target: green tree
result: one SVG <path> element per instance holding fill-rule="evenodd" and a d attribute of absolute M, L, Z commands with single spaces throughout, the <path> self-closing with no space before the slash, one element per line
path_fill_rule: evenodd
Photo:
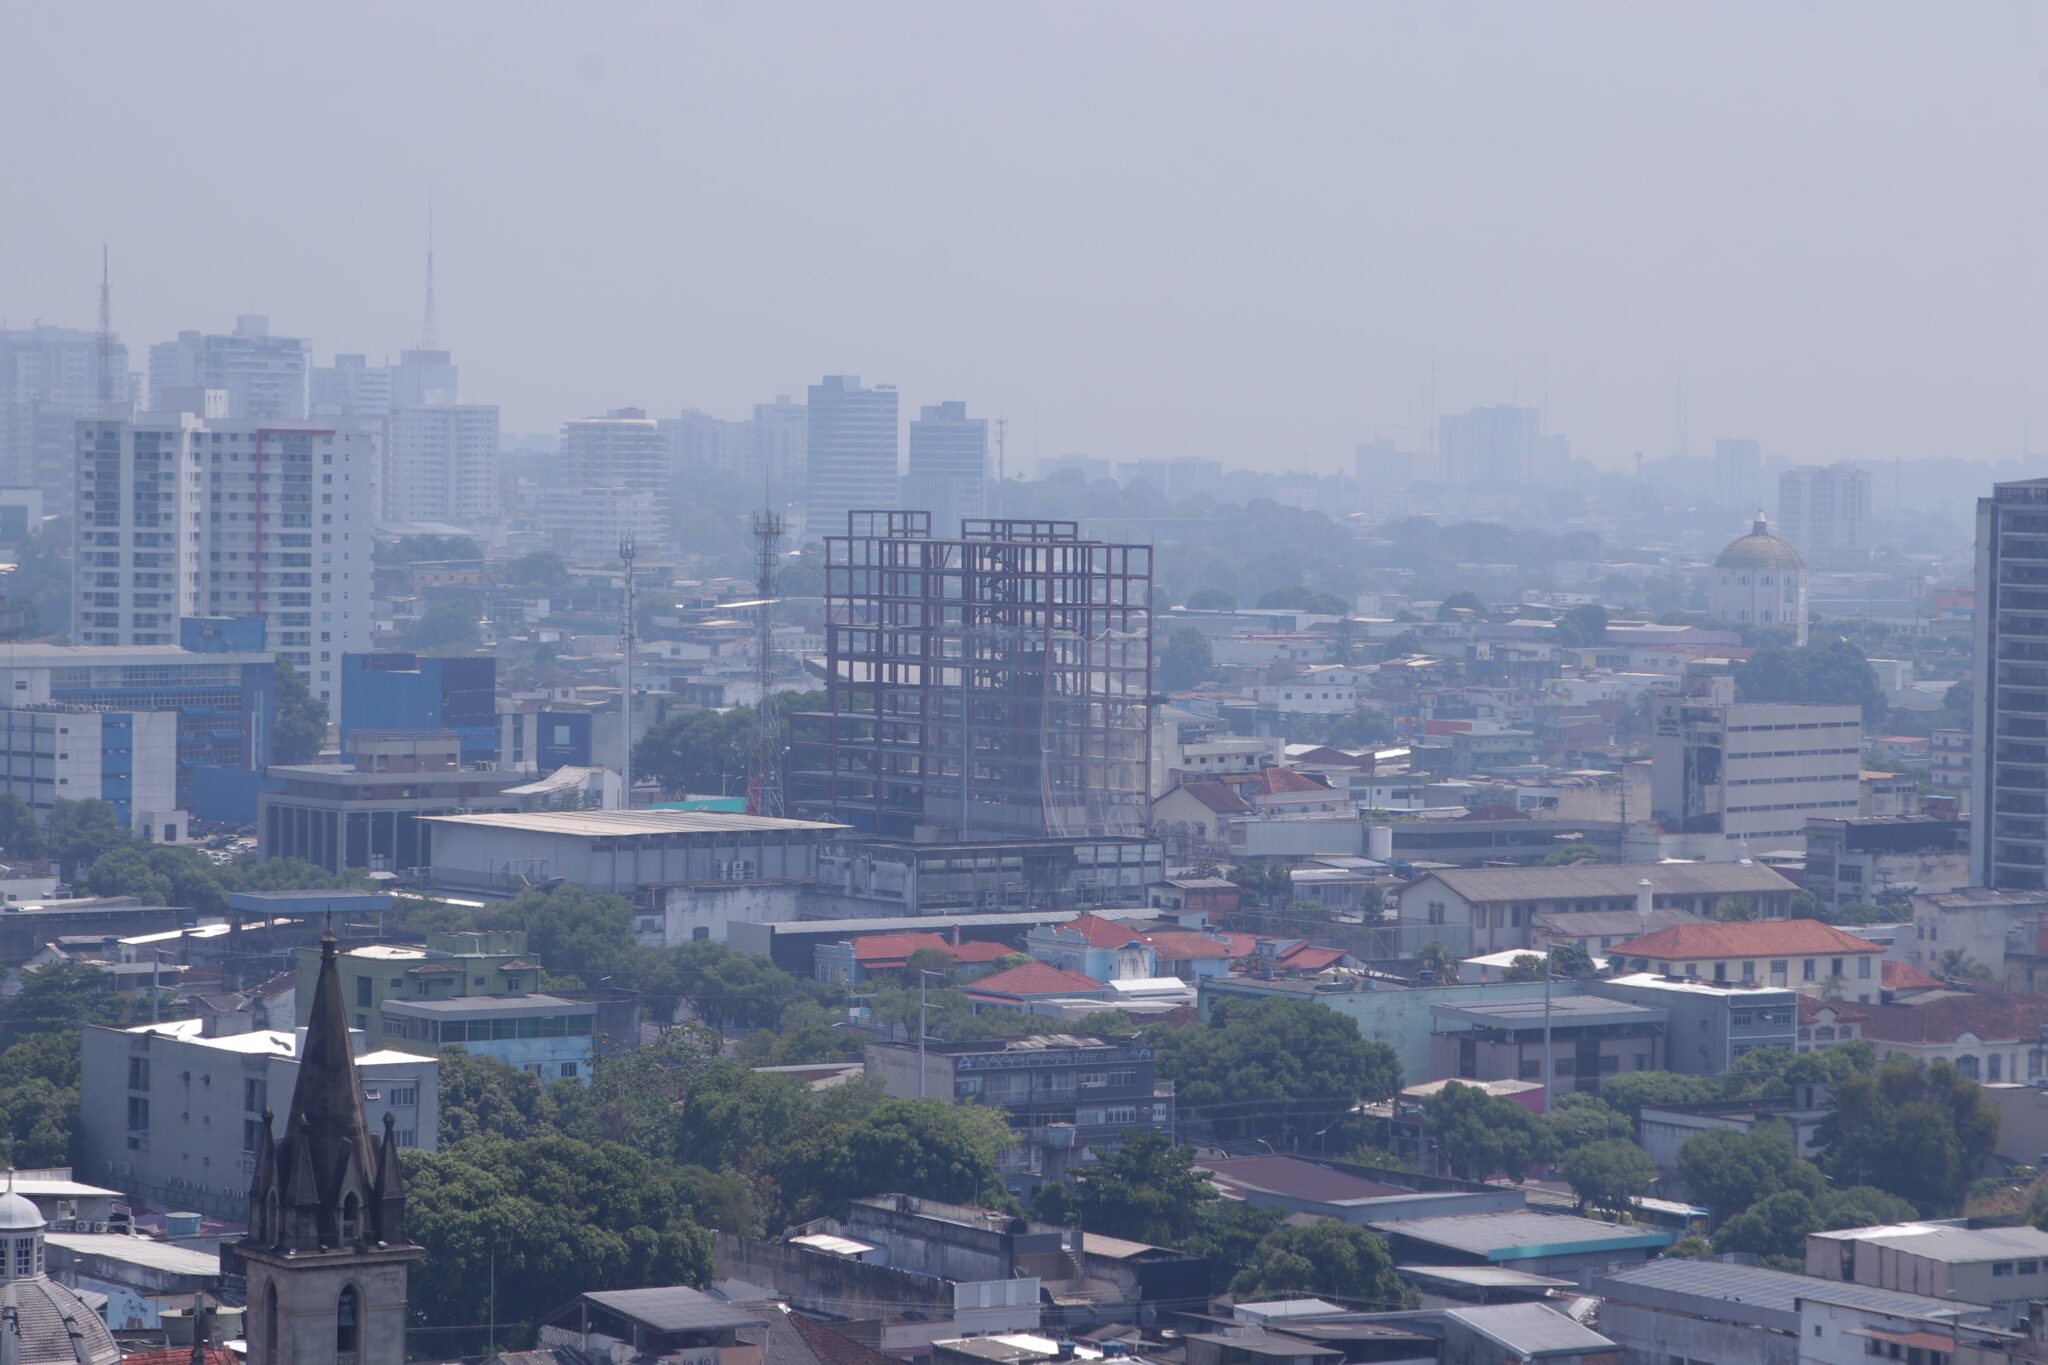
<path fill-rule="evenodd" d="M 546 550 L 536 550 L 512 560 L 500 569 L 497 576 L 499 582 L 508 586 L 544 592 L 557 592 L 569 588 L 570 580 L 565 563 L 559 554 Z"/>
<path fill-rule="evenodd" d="M 1080 1226 L 1087 1232 L 1167 1246 L 1182 1246 L 1203 1229 L 1210 1207 L 1219 1198 L 1207 1172 L 1193 1167 L 1194 1149 L 1175 1145 L 1154 1129 L 1127 1133 L 1122 1143 L 1077 1170 L 1071 1201 Z"/>
<path fill-rule="evenodd" d="M 1545 975 L 1545 958 L 1537 953 L 1522 953 L 1513 958 L 1504 974 L 1504 980 L 1511 982 L 1528 982 L 1541 981 Z"/>
<path fill-rule="evenodd" d="M 1776 1262 L 1803 1262 L 1807 1235 L 1821 1229 L 1821 1220 L 1811 1198 L 1800 1191 L 1784 1190 L 1765 1197 L 1723 1222 L 1714 1235 L 1713 1246 L 1717 1253 L 1745 1252 Z"/>
<path fill-rule="evenodd" d="M 1692 1104 L 1721 1099 L 1720 1087 L 1711 1078 L 1692 1076 L 1666 1071 L 1643 1071 L 1623 1073 L 1602 1079 L 1601 1100 L 1634 1120 L 1645 1105 Z"/>
<path fill-rule="evenodd" d="M 480 1136 L 518 1141 L 541 1135 L 551 1124 L 552 1109 L 538 1076 L 493 1058 L 479 1056 L 456 1044 L 439 1051 L 439 1142 L 444 1149 L 466 1139 Z"/>
<path fill-rule="evenodd" d="M 1553 1150 L 1568 1152 L 1584 1145 L 1608 1140 L 1633 1141 L 1634 1126 L 1630 1119 L 1597 1096 L 1580 1091 L 1558 1096 L 1549 1114 L 1543 1116 L 1544 1125 L 1550 1132 Z"/>
<path fill-rule="evenodd" d="M 851 1198 L 902 1190 L 946 1202 L 1000 1204 L 1007 1200 L 1006 1182 L 996 1162 L 1015 1140 L 1004 1116 L 992 1108 L 953 1105 L 948 1099 L 906 1100 L 869 1097 L 853 1085 L 832 1090 L 820 1106 L 822 1120 L 805 1126 L 782 1147 L 770 1172 L 780 1190 L 787 1222 L 829 1214 L 842 1217 Z M 851 1118 L 834 1116 L 835 1105 L 855 1109 Z"/>
<path fill-rule="evenodd" d="M 328 721 L 327 703 L 315 695 L 287 658 L 280 655 L 275 657 L 275 715 L 273 727 L 272 760 L 280 764 L 307 764 L 316 760 L 326 740 Z"/>
<path fill-rule="evenodd" d="M 1460 611 L 1469 611 L 1482 621 L 1486 619 L 1487 613 L 1484 603 L 1472 591 L 1461 591 L 1449 595 L 1442 600 L 1437 610 L 1436 619 L 1441 622 L 1459 619 Z"/>
<path fill-rule="evenodd" d="M 1545 867 L 1567 865 L 1580 862 L 1598 861 L 1598 852 L 1591 844 L 1576 842 L 1552 850 L 1545 854 L 1538 864 Z"/>
<path fill-rule="evenodd" d="M 1525 1180 L 1531 1168 L 1550 1156 L 1552 1136 L 1535 1115 L 1512 1100 L 1489 1095 L 1477 1086 L 1452 1083 L 1444 1086 L 1425 1103 L 1425 1123 L 1453 1175 L 1470 1180 L 1485 1180 L 1501 1174 L 1518 1184 Z"/>
<path fill-rule="evenodd" d="M 445 601 L 432 606 L 417 619 L 404 625 L 399 634 L 408 651 L 429 655 L 451 655 L 468 653 L 477 649 L 482 641 L 476 607 L 462 601 Z"/>
<path fill-rule="evenodd" d="M 1559 1168 L 1582 1206 L 1622 1214 L 1632 1211 L 1636 1201 L 1657 1179 L 1656 1165 L 1635 1142 L 1627 1138 L 1608 1138 L 1584 1143 L 1565 1152 Z"/>
<path fill-rule="evenodd" d="M 1820 704 L 1856 704 L 1862 708 L 1866 726 L 1882 720 L 1886 706 L 1874 672 L 1861 650 L 1848 639 L 1837 637 L 1798 647 L 1773 646 L 1759 649 L 1734 674 L 1738 701 Z"/>
<path fill-rule="evenodd" d="M 1608 614 L 1605 608 L 1596 603 L 1577 606 L 1564 612 L 1553 628 L 1553 639 L 1556 644 L 1566 647 L 1587 647 L 1601 643 L 1608 621 Z"/>
<path fill-rule="evenodd" d="M 1771 1195 L 1790 1190 L 1811 1199 L 1819 1196 L 1825 1183 L 1819 1169 L 1796 1154 L 1784 1125 L 1770 1121 L 1744 1133 L 1733 1129 L 1709 1129 L 1688 1138 L 1679 1151 L 1678 1171 L 1693 1202 L 1706 1206 L 1715 1225 Z"/>
<path fill-rule="evenodd" d="M 1231 1283 L 1231 1292 L 1240 1302 L 1281 1297 L 1319 1296 L 1366 1309 L 1397 1309 L 1413 1307 L 1418 1301 L 1414 1292 L 1398 1274 L 1385 1242 L 1375 1232 L 1331 1218 L 1322 1218 L 1305 1226 L 1283 1226 L 1261 1240 L 1249 1262 Z"/>
<path fill-rule="evenodd" d="M 1212 611 L 1236 611 L 1238 603 L 1237 597 L 1228 590 L 1219 588 L 1204 588 L 1191 593 L 1184 604 L 1189 610 Z"/>
<path fill-rule="evenodd" d="M 1443 943 L 1432 940 L 1418 950 L 1416 964 L 1418 972 L 1432 972 L 1439 984 L 1453 984 L 1459 980 L 1460 962 Z"/>
<path fill-rule="evenodd" d="M 754 728 L 752 708 L 736 708 L 724 713 L 700 709 L 677 714 L 649 729 L 634 748 L 635 771 L 638 775 L 654 779 L 669 793 L 721 793 L 745 782 Z"/>
<path fill-rule="evenodd" d="M 33 859 L 43 856 L 45 843 L 44 834 L 27 802 L 13 792 L 0 793 L 0 847 L 10 858 Z"/>
<path fill-rule="evenodd" d="M 1597 967 L 1588 951 L 1576 941 L 1566 941 L 1553 944 L 1549 950 L 1549 959 L 1554 977 L 1558 979 L 1574 979 L 1595 974 Z"/>
<path fill-rule="evenodd" d="M 13 1038 L 52 1032 L 75 1033 L 90 1024 L 110 1025 L 126 1022 L 127 1005 L 111 993 L 111 979 L 98 968 L 63 960 L 20 970 L 16 994 L 0 996 L 0 1023 Z"/>
<path fill-rule="evenodd" d="M 808 1118 L 814 1103 L 808 1085 L 787 1075 L 758 1072 L 731 1060 L 712 1060 L 694 1075 L 687 1089 L 675 1156 L 683 1163 L 715 1170 L 735 1167 L 758 1148 L 783 1146 Z"/>
<path fill-rule="evenodd" d="M 477 1137 L 433 1153 L 410 1149 L 401 1154 L 408 1197 L 407 1231 L 427 1253 L 413 1268 L 408 1288 L 411 1307 L 430 1323 L 477 1324 L 487 1321 L 494 1286 L 501 1343 L 529 1341 L 536 1317 L 587 1291 L 652 1285 L 705 1283 L 711 1272 L 710 1239 L 684 1212 L 682 1183 L 675 1168 L 617 1144 L 591 1144 L 555 1135 L 522 1142 Z M 436 1352 L 454 1351 L 443 1339 Z"/>
<path fill-rule="evenodd" d="M 1212 650 L 1208 637 L 1194 627 L 1180 626 L 1172 630 L 1159 657 L 1159 684 L 1164 691 L 1180 691 L 1192 688 L 1209 677 L 1213 662 Z"/>
<path fill-rule="evenodd" d="M 74 875 L 106 852 L 137 842 L 129 831 L 118 822 L 112 804 L 98 799 L 75 801 L 57 799 L 43 826 L 47 854 L 58 861 L 68 873 Z"/>
<path fill-rule="evenodd" d="M 1754 903 L 1745 895 L 1719 898 L 1712 910 L 1712 918 L 1717 921 L 1727 922 L 1748 921 L 1758 918 Z"/>
<path fill-rule="evenodd" d="M 1307 1000 L 1219 1000 L 1206 1024 L 1191 1024 L 1157 1035 L 1154 1045 L 1157 1072 L 1175 1082 L 1182 1111 L 1200 1115 L 1213 1132 L 1239 1137 L 1264 1137 L 1290 1144 L 1327 1128 L 1357 1103 L 1383 1100 L 1401 1087 L 1400 1065 L 1391 1047 L 1362 1037 L 1354 1020 Z"/>
<path fill-rule="evenodd" d="M 1926 1215 L 1959 1208 L 1969 1184 L 1997 1143 L 2000 1116 L 1978 1087 L 1946 1062 L 1925 1063 L 1896 1057 L 1866 1073 L 1846 1077 L 1832 1088 L 1832 1106 L 1818 1133 L 1825 1147 L 1820 1164 L 1838 1184 L 1874 1186 L 1911 1202 Z"/>
<path fill-rule="evenodd" d="M 435 563 L 453 560 L 481 560 L 484 556 L 482 548 L 473 538 L 466 536 L 411 535 L 389 542 L 379 542 L 374 553 L 374 562 L 381 565 L 405 565 L 419 563 Z"/>

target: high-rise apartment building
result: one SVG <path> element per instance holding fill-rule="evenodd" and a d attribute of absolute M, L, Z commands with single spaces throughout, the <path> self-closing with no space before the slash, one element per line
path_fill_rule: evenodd
<path fill-rule="evenodd" d="M 676 418 L 660 419 L 657 424 L 667 444 L 672 473 L 677 478 L 686 480 L 706 474 L 742 475 L 751 455 L 751 434 L 747 422 L 721 419 L 699 409 L 686 409 Z"/>
<path fill-rule="evenodd" d="M 814 541 L 845 533 L 850 511 L 891 509 L 899 506 L 898 399 L 894 386 L 861 387 L 858 375 L 829 375 L 808 390 L 806 539 Z"/>
<path fill-rule="evenodd" d="M 988 420 L 967 417 L 965 402 L 950 401 L 923 407 L 909 425 L 908 471 L 904 481 L 903 506 L 931 512 L 936 533 L 947 536 L 958 534 L 963 521 L 984 516 L 988 475 Z"/>
<path fill-rule="evenodd" d="M 567 482 L 586 489 L 618 488 L 649 496 L 664 536 L 669 523 L 670 489 L 670 441 L 659 425 L 638 408 L 611 409 L 604 417 L 570 421 L 563 426 L 561 453 Z"/>
<path fill-rule="evenodd" d="M 341 653 L 369 648 L 372 517 L 368 502 L 372 470 L 381 458 L 376 432 L 348 418 L 322 422 L 219 418 L 174 411 L 77 424 L 78 529 L 74 561 L 74 636 L 86 645 L 178 645 L 180 617 L 263 617 L 268 645 L 338 712 Z"/>
<path fill-rule="evenodd" d="M 1762 445 L 1754 438 L 1721 438 L 1716 441 L 1714 454 L 1716 496 L 1724 507 L 1747 514 L 1761 507 L 1764 490 Z"/>
<path fill-rule="evenodd" d="M 97 333 L 42 325 L 24 329 L 0 330 L 0 486 L 41 489 L 48 512 L 63 513 L 71 509 L 74 424 L 79 418 L 101 415 L 99 340 Z M 125 346 L 116 339 L 110 345 L 111 390 L 117 410 L 125 411 L 133 396 Z"/>
<path fill-rule="evenodd" d="M 1797 548 L 1809 569 L 1847 569 L 1861 567 L 1868 558 L 1872 501 L 1870 472 L 1852 464 L 1838 463 L 1826 466 L 1800 466 L 1784 471 L 1779 478 L 1779 528 L 1784 537 Z"/>
<path fill-rule="evenodd" d="M 500 504 L 498 480 L 499 410 L 496 405 L 444 405 L 399 407 L 389 415 L 389 451 L 383 483 L 383 519 L 393 523 L 438 522 L 480 531 L 499 520 Z"/>
<path fill-rule="evenodd" d="M 1991 496 L 1978 499 L 1971 743 L 1974 751 L 1969 760 L 1972 881 L 1996 889 L 2039 890 L 2048 885 L 2048 738 L 2048 478 L 1997 484 Z"/>
<path fill-rule="evenodd" d="M 805 404 L 795 402 L 787 395 L 777 395 L 773 402 L 754 405 L 751 426 L 755 478 L 764 475 L 776 487 L 791 495 L 800 490 L 806 481 L 808 420 Z"/>
<path fill-rule="evenodd" d="M 1355 447 L 1354 478 L 1363 493 L 1399 492 L 1415 481 L 1417 460 L 1413 453 L 1401 450 L 1389 439 L 1382 437 Z"/>
<path fill-rule="evenodd" d="M 1652 752 L 1652 815 L 1681 855 L 1722 862 L 1741 856 L 1745 845 L 1751 855 L 1804 847 L 1808 818 L 1855 818 L 1860 802 L 1862 717 L 1859 706 L 1738 703 L 1726 699 L 1721 695 L 1666 696 L 1656 700 Z"/>
<path fill-rule="evenodd" d="M 180 391 L 217 390 L 226 393 L 228 418 L 287 422 L 304 419 L 308 414 L 310 346 L 304 339 L 271 335 L 267 316 L 241 315 L 232 334 L 204 334 L 194 331 L 181 332 L 177 339 L 150 347 L 149 406 L 155 412 L 176 406 L 172 396 Z"/>
<path fill-rule="evenodd" d="M 315 416 L 367 416 L 388 414 L 393 406 L 393 366 L 368 366 L 366 356 L 358 354 L 337 354 L 331 366 L 315 367 L 310 371 L 309 386 L 310 412 Z"/>
<path fill-rule="evenodd" d="M 1521 484 L 1530 477 L 1532 461 L 1537 457 L 1541 424 L 1539 409 L 1500 405 L 1441 416 L 1439 420 L 1439 456 L 1441 481 L 1448 485 L 1495 487 Z"/>

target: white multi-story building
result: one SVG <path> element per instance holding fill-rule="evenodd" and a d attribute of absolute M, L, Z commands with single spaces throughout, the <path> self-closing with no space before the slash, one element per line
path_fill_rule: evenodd
<path fill-rule="evenodd" d="M 310 410 L 313 416 L 366 416 L 387 414 L 393 407 L 393 369 L 389 366 L 369 366 L 363 354 L 337 354 L 331 366 L 312 368 L 310 375 Z"/>
<path fill-rule="evenodd" d="M 898 397 L 894 386 L 861 387 L 858 375 L 829 375 L 808 390 L 806 475 L 808 495 L 804 537 L 810 541 L 847 534 L 849 511 L 897 508 L 901 493 L 898 454 Z"/>
<path fill-rule="evenodd" d="M 541 506 L 542 527 L 557 552 L 568 558 L 606 562 L 615 558 L 621 539 L 629 534 L 640 547 L 659 544 L 665 531 L 655 495 L 644 488 L 613 484 L 597 486 L 571 487 L 552 492 Z"/>
<path fill-rule="evenodd" d="M 1821 569 L 1860 568 L 1868 558 L 1873 498 L 1869 471 L 1846 462 L 1825 466 L 1800 466 L 1785 471 L 1779 477 L 1779 523 L 1785 538 L 1795 546 L 1809 567 Z"/>
<path fill-rule="evenodd" d="M 309 343 L 304 339 L 270 335 L 268 318 L 260 315 L 241 315 L 231 335 L 205 334 L 194 331 L 181 332 L 176 340 L 156 344 L 150 348 L 149 405 L 153 411 L 175 406 L 171 395 L 186 390 L 218 390 L 226 393 L 228 418 L 271 421 L 304 419 L 308 413 Z"/>
<path fill-rule="evenodd" d="M 757 478 L 764 475 L 778 487 L 793 490 L 804 484 L 806 473 L 808 419 L 805 405 L 794 401 L 787 395 L 777 395 L 773 402 L 755 405 L 750 426 L 753 451 L 752 475 Z"/>
<path fill-rule="evenodd" d="M 254 1031 L 207 1037 L 203 1021 L 194 1019 L 126 1029 L 90 1027 L 81 1038 L 80 1176 L 158 1203 L 219 1216 L 246 1217 L 255 1156 L 270 1111 L 273 1137 L 284 1136 L 305 1032 Z M 350 1038 L 366 1114 L 393 1113 L 398 1146 L 435 1150 L 438 1130 L 438 1059 L 399 1051 L 363 1052 L 365 1034 L 351 1029 Z"/>
<path fill-rule="evenodd" d="M 1669 843 L 1664 851 L 1717 860 L 1784 849 L 1803 849 L 1809 818 L 1851 819 L 1859 815 L 1862 724 L 1859 706 L 1727 702 L 1696 697 L 1664 696 L 1656 699 L 1652 765 L 1652 814 Z"/>
<path fill-rule="evenodd" d="M 494 405 L 444 405 L 400 407 L 392 413 L 384 485 L 384 520 L 398 523 L 441 522 L 477 531 L 497 521 L 500 512 L 498 479 L 499 409 Z"/>
<path fill-rule="evenodd" d="M 40 817 L 47 816 L 56 800 L 105 800 L 113 807 L 116 821 L 139 837 L 154 842 L 176 842 L 188 830 L 189 818 L 177 805 L 178 712 L 174 710 L 132 710 L 45 703 L 0 708 L 0 790 L 19 797 Z"/>
<path fill-rule="evenodd" d="M 666 532 L 670 482 L 670 443 L 667 434 L 640 409 L 627 408 L 610 410 L 605 417 L 569 421 L 563 427 L 561 453 L 567 483 L 591 490 L 615 485 L 651 498 L 659 526 Z"/>
<path fill-rule="evenodd" d="M 0 329 L 0 485 L 40 489 L 51 512 L 69 511 L 72 492 L 73 425 L 77 419 L 101 412 L 99 341 L 97 333 L 42 325 L 24 329 Z M 124 411 L 132 396 L 126 346 L 115 339 L 110 346 L 111 391 L 117 408 Z"/>
<path fill-rule="evenodd" d="M 957 535 L 962 520 L 984 517 L 988 476 L 987 419 L 968 418 L 964 402 L 952 401 L 921 407 L 919 417 L 909 424 L 908 470 L 904 482 L 903 506 L 932 513 L 934 532 L 943 535 Z"/>
<path fill-rule="evenodd" d="M 77 424 L 79 527 L 74 566 L 74 635 L 88 645 L 177 644 L 179 616 L 264 617 L 268 643 L 338 715 L 341 654 L 368 650 L 371 640 L 372 472 L 381 461 L 377 431 L 348 418 L 319 422 L 221 419 L 173 412 Z"/>

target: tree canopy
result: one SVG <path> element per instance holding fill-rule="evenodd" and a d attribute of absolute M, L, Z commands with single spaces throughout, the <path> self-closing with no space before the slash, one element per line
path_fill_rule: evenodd
<path fill-rule="evenodd" d="M 1259 1243 L 1250 1260 L 1231 1283 L 1231 1292 L 1239 1301 L 1310 1296 L 1328 1298 L 1356 1308 L 1390 1310 L 1413 1307 L 1419 1299 L 1398 1273 L 1384 1240 L 1371 1230 L 1331 1218 L 1322 1218 L 1308 1225 L 1278 1227 Z"/>
<path fill-rule="evenodd" d="M 1223 1135 L 1270 1138 L 1280 1144 L 1295 1143 L 1326 1128 L 1360 1101 L 1380 1101 L 1401 1086 L 1399 1060 L 1391 1048 L 1361 1036 L 1354 1020 L 1309 1001 L 1268 999 L 1218 1001 L 1208 1020 L 1152 1034 L 1157 1074 L 1175 1082 L 1182 1114 Z"/>
<path fill-rule="evenodd" d="M 1871 1185 L 1909 1201 L 1925 1215 L 1958 1209 L 1973 1178 L 1997 1142 L 2000 1116 L 1974 1081 L 1966 1079 L 1947 1061 L 1927 1063 L 1893 1057 L 1870 1071 L 1848 1077 L 1833 1086 L 1831 1112 L 1821 1125 L 1822 1167 L 1841 1185 Z"/>
<path fill-rule="evenodd" d="M 1734 673 L 1737 696 L 1741 701 L 1819 704 L 1855 704 L 1862 708 L 1865 724 L 1873 724 L 1883 718 L 1886 705 L 1874 671 L 1861 650 L 1846 638 L 1817 640 L 1803 647 L 1772 646 L 1760 649 Z"/>
<path fill-rule="evenodd" d="M 1659 1172 L 1647 1153 L 1630 1138 L 1609 1137 L 1576 1145 L 1564 1154 L 1559 1168 L 1583 1206 L 1623 1215 L 1633 1210 L 1637 1199 L 1653 1185 Z"/>
<path fill-rule="evenodd" d="M 1191 688 L 1208 678 L 1213 664 L 1212 649 L 1207 636 L 1191 626 L 1178 626 L 1171 631 L 1160 654 L 1158 663 L 1159 685 L 1165 691 L 1181 691 Z"/>
<path fill-rule="evenodd" d="M 1485 1180 L 1502 1174 L 1518 1184 L 1526 1178 L 1532 1166 L 1546 1159 L 1552 1148 L 1552 1134 L 1536 1115 L 1510 1099 L 1490 1095 L 1476 1085 L 1447 1084 L 1425 1103 L 1426 1125 L 1454 1175 L 1470 1180 Z"/>
<path fill-rule="evenodd" d="M 315 695 L 287 658 L 278 654 L 275 665 L 275 716 L 273 726 L 272 757 L 274 762 L 287 765 L 312 763 L 317 758 L 326 738 L 328 719 L 327 703 Z"/>

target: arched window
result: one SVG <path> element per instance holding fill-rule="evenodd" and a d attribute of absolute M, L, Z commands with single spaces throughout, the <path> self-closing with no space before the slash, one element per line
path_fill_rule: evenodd
<path fill-rule="evenodd" d="M 1980 1070 L 1978 1057 L 1972 1055 L 1964 1055 L 1956 1059 L 1955 1065 L 1960 1074 L 1972 1080 L 1978 1079 Z"/>
<path fill-rule="evenodd" d="M 358 1349 L 360 1305 L 358 1292 L 352 1284 L 343 1288 L 337 1302 L 336 1317 L 336 1352 L 342 1362 L 353 1362 Z"/>
<path fill-rule="evenodd" d="M 361 1204 L 355 1192 L 350 1192 L 343 1201 L 340 1218 L 340 1230 L 341 1240 L 345 1243 L 351 1243 L 360 1239 L 362 1233 Z"/>
<path fill-rule="evenodd" d="M 267 1287 L 265 1296 L 263 1333 L 265 1346 L 261 1365 L 272 1365 L 277 1360 L 279 1336 L 279 1315 L 277 1289 L 274 1282 Z"/>

